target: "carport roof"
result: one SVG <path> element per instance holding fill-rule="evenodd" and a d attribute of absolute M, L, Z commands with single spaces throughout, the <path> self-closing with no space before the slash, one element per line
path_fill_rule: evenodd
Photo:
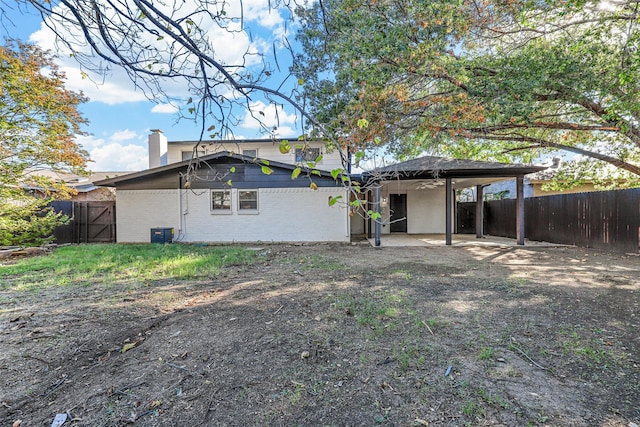
<path fill-rule="evenodd" d="M 455 159 L 435 156 L 426 156 L 383 167 L 374 169 L 363 174 L 373 178 L 377 177 L 384 178 L 391 175 L 395 178 L 406 179 L 460 178 L 475 177 L 515 177 L 543 170 L 547 167 L 528 165 Z"/>

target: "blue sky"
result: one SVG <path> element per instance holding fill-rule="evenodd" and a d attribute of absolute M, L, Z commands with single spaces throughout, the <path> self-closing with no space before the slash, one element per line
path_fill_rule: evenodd
<path fill-rule="evenodd" d="M 136 89 L 124 73 L 115 70 L 104 78 L 84 79 L 78 66 L 68 55 L 61 55 L 59 63 L 67 76 L 67 88 L 76 91 L 82 91 L 91 100 L 79 108 L 90 123 L 83 129 L 90 135 L 77 138 L 77 142 L 89 151 L 92 161 L 88 164 L 89 169 L 96 171 L 121 171 L 146 169 L 148 165 L 147 148 L 147 139 L 150 129 L 162 129 L 169 140 L 196 140 L 200 134 L 200 126 L 192 121 L 183 120 L 176 124 L 175 105 L 157 104 L 146 99 L 143 93 Z M 246 26 L 251 28 L 254 44 L 272 47 L 274 40 L 286 34 L 291 38 L 291 22 L 285 26 L 284 14 L 273 11 L 268 12 L 268 0 L 243 0 Z M 41 22 L 39 15 L 9 11 L 13 25 L 4 18 L 0 30 L 4 38 L 15 38 L 35 43 L 45 49 L 53 49 L 53 35 Z M 279 124 L 278 137 L 293 137 L 300 134 L 299 121 L 291 107 L 285 105 L 278 113 Z M 265 137 L 256 121 L 247 116 L 242 118 L 241 123 L 234 131 L 236 138 L 258 138 Z M 227 49 L 215 52 L 223 57 L 242 50 L 249 41 L 247 36 L 239 35 L 220 44 Z M 264 112 L 265 121 L 275 123 L 275 107 L 258 99 L 253 109 Z M 280 63 L 281 68 L 286 69 L 286 64 Z M 104 84 L 93 83 L 104 80 Z"/>

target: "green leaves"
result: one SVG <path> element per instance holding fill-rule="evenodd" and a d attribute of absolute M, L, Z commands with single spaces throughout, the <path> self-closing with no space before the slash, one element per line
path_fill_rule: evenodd
<path fill-rule="evenodd" d="M 279 150 L 281 154 L 287 154 L 291 151 L 291 147 L 290 143 L 286 140 L 282 140 L 279 145 Z"/>
<path fill-rule="evenodd" d="M 297 179 L 301 172 L 301 168 L 299 167 L 297 167 L 292 171 L 291 178 L 293 180 Z"/>
<path fill-rule="evenodd" d="M 372 220 L 376 220 L 381 219 L 381 214 L 372 210 L 368 210 L 367 213 L 367 214 Z"/>
<path fill-rule="evenodd" d="M 57 199 L 69 198 L 73 191 L 62 183 L 33 174 L 27 175 L 26 170 L 50 169 L 84 174 L 88 153 L 75 143 L 76 136 L 85 134 L 81 127 L 87 122 L 76 108 L 87 99 L 81 95 L 64 88 L 65 79 L 49 54 L 34 46 L 17 42 L 10 42 L 0 48 L 0 103 L 2 110 L 0 121 L 0 205 L 0 245 L 11 244 L 38 244 L 47 241 L 54 227 L 65 222 L 67 218 L 44 209 L 54 191 Z M 28 184 L 42 189 L 41 199 L 37 199 L 22 191 L 20 184 Z"/>
<path fill-rule="evenodd" d="M 329 196 L 328 203 L 329 206 L 334 206 L 339 200 L 343 198 L 342 196 Z"/>
<path fill-rule="evenodd" d="M 262 173 L 266 175 L 271 175 L 273 172 L 273 168 L 272 170 L 269 166 L 270 164 L 269 160 L 265 159 L 261 159 L 261 164 L 262 162 L 261 169 Z"/>
<path fill-rule="evenodd" d="M 640 69 L 637 51 L 640 27 L 628 25 L 638 17 L 632 2 L 620 2 L 608 9 L 597 8 L 597 19 L 584 19 L 593 15 L 596 2 L 586 1 L 558 3 L 488 1 L 471 8 L 456 0 L 376 2 L 375 7 L 365 2 L 336 0 L 300 11 L 301 25 L 297 37 L 305 49 L 295 75 L 305 79 L 304 92 L 314 115 L 327 127 L 344 137 L 345 144 L 356 148 L 355 161 L 360 163 L 365 149 L 383 149 L 399 159 L 419 156 L 426 152 L 502 161 L 526 161 L 551 155 L 563 150 L 602 159 L 615 166 L 640 175 L 640 155 L 640 132 L 633 131 L 640 119 Z M 602 139 L 611 135 L 615 143 L 603 143 Z"/>

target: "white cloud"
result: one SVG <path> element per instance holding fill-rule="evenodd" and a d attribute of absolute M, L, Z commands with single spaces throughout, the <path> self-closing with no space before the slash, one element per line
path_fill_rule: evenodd
<path fill-rule="evenodd" d="M 84 136 L 76 138 L 76 142 L 89 152 L 91 160 L 88 165 L 89 169 L 95 171 L 136 171 L 143 170 L 148 168 L 148 150 L 146 144 L 137 133 L 129 130 L 115 132 L 106 138 L 96 138 L 92 136 Z"/>
<path fill-rule="evenodd" d="M 288 114 L 281 105 L 269 104 L 268 105 L 261 101 L 257 101 L 250 105 L 251 113 L 247 112 L 241 125 L 242 128 L 254 130 L 262 129 L 264 126 L 270 129 L 276 128 L 277 136 L 286 137 L 296 134 L 294 129 L 287 125 L 295 125 L 298 117 L 294 114 Z"/>
<path fill-rule="evenodd" d="M 140 138 L 138 134 L 134 131 L 127 129 L 126 130 L 116 131 L 110 138 L 111 141 L 115 141 L 116 142 L 132 140 Z"/>
<path fill-rule="evenodd" d="M 299 131 L 293 128 L 286 126 L 282 126 L 277 128 L 277 129 L 274 133 L 273 131 L 273 136 L 277 138 L 297 138 L 299 135 Z"/>
<path fill-rule="evenodd" d="M 261 57 L 256 54 L 265 49 L 268 54 L 274 38 L 278 38 L 282 31 L 284 19 L 280 11 L 270 9 L 268 0 L 238 0 L 222 3 L 228 19 L 226 28 L 221 28 L 218 22 L 208 19 L 210 11 L 203 12 L 201 3 L 194 0 L 186 0 L 179 8 L 180 15 L 188 16 L 198 23 L 199 28 L 207 35 L 214 56 L 220 63 L 230 66 L 249 66 L 261 64 Z M 67 87 L 75 91 L 82 91 L 93 101 L 102 102 L 111 105 L 143 101 L 147 99 L 142 90 L 134 85 L 125 71 L 119 67 L 104 63 L 95 65 L 110 68 L 101 76 L 85 69 L 84 74 L 65 43 L 57 42 L 55 34 L 48 26 L 42 23 L 40 29 L 30 36 L 30 40 L 46 50 L 50 50 L 59 54 L 58 63 L 68 76 Z M 76 53 L 92 55 L 91 47 L 85 41 L 81 30 L 70 25 L 57 25 L 57 30 L 67 42 L 71 42 Z M 181 97 L 190 91 L 186 80 L 167 80 L 161 82 L 163 91 L 171 97 Z M 142 42 L 163 53 L 171 42 L 170 38 L 162 39 L 149 32 L 144 35 Z M 63 5 L 54 6 L 55 15 L 70 16 L 68 9 Z M 194 58 L 187 55 L 181 55 L 181 60 L 187 60 L 187 68 L 193 68 Z M 169 3 L 164 6 L 158 2 L 160 8 L 166 7 L 165 12 L 169 15 L 176 12 Z M 251 40 L 248 31 L 241 31 L 239 16 L 243 16 L 244 27 L 251 29 Z M 164 113 L 169 111 L 158 107 L 152 111 Z M 101 61 L 96 55 L 95 61 Z M 156 58 L 162 63 L 162 58 Z M 232 72 L 232 67 L 226 70 Z M 144 82 L 138 82 L 144 86 Z"/>
<path fill-rule="evenodd" d="M 279 10 L 270 8 L 268 0 L 252 0 L 254 1 L 243 2 L 245 9 L 245 15 L 248 20 L 254 20 L 264 27 L 268 28 L 272 28 L 283 25 L 284 19 Z"/>
<path fill-rule="evenodd" d="M 158 104 L 154 105 L 150 112 L 154 113 L 167 114 L 171 114 L 175 113 L 179 111 L 179 108 L 174 104 L 169 103 L 166 103 L 162 104 Z"/>
<path fill-rule="evenodd" d="M 124 103 L 146 101 L 146 96 L 141 91 L 136 89 L 126 75 L 120 76 L 117 74 L 125 74 L 121 72 L 113 74 L 105 78 L 89 73 L 89 77 L 83 77 L 83 74 L 77 64 L 68 64 L 61 66 L 61 70 L 64 71 L 67 79 L 65 83 L 66 88 L 77 92 L 81 91 L 88 97 L 90 101 L 96 101 L 104 103 L 108 105 L 115 105 Z"/>
<path fill-rule="evenodd" d="M 42 23 L 41 28 L 30 36 L 29 41 L 36 44 L 44 50 L 49 50 L 58 54 L 57 63 L 66 76 L 65 88 L 75 91 L 81 91 L 92 101 L 102 102 L 108 105 L 115 105 L 124 103 L 144 101 L 148 99 L 140 89 L 137 89 L 124 70 L 120 68 L 115 68 L 101 76 L 90 71 L 83 72 L 74 58 L 70 56 L 70 52 L 62 50 L 60 45 L 56 43 L 56 39 L 51 29 Z M 68 38 L 80 37 L 69 33 Z M 85 50 L 89 52 L 88 46 Z"/>

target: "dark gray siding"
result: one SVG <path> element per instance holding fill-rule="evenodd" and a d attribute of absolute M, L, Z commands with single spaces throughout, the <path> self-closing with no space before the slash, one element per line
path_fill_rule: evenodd
<path fill-rule="evenodd" d="M 253 164 L 216 164 L 209 167 L 206 166 L 200 169 L 191 183 L 191 188 L 197 189 L 214 188 L 227 188 L 230 179 L 232 187 L 241 189 L 244 188 L 302 188 L 309 187 L 312 181 L 319 187 L 336 187 L 341 185 L 329 177 L 312 174 L 307 176 L 304 170 L 296 180 L 291 179 L 292 170 L 274 167 L 269 167 L 273 172 L 269 175 L 263 173 L 261 165 Z M 234 172 L 231 172 L 231 168 L 235 168 Z"/>
<path fill-rule="evenodd" d="M 208 164 L 203 162 L 191 178 L 190 189 L 228 188 L 231 180 L 231 186 L 235 188 L 307 188 L 313 182 L 319 187 L 339 187 L 340 183 L 329 176 L 319 176 L 315 174 L 311 174 L 307 171 L 302 171 L 298 178 L 294 180 L 291 179 L 292 169 L 275 166 L 269 166 L 272 172 L 268 175 L 263 173 L 261 164 L 244 163 L 231 158 L 217 159 L 215 164 Z M 127 179 L 117 182 L 117 189 L 126 190 L 170 189 L 185 188 L 185 181 L 186 167 L 179 169 L 173 169 L 151 175 L 145 175 L 135 178 Z"/>
<path fill-rule="evenodd" d="M 135 190 L 158 189 L 177 189 L 179 186 L 180 180 L 179 174 L 175 171 L 168 171 L 167 173 L 133 179 L 119 182 L 116 187 L 117 189 L 126 190 Z"/>

